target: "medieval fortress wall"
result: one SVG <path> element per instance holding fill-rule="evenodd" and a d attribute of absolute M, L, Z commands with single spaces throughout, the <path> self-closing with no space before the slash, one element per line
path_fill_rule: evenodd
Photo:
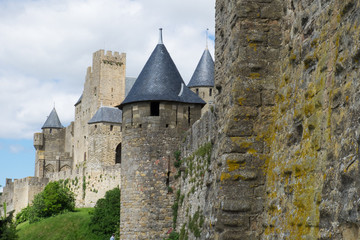
<path fill-rule="evenodd" d="M 49 181 L 62 181 L 76 194 L 76 207 L 93 207 L 98 199 L 104 196 L 106 191 L 110 190 L 120 185 L 120 164 L 116 162 L 116 156 L 121 155 L 115 151 L 121 142 L 121 118 L 118 123 L 101 122 L 92 124 L 87 124 L 101 106 L 108 106 L 113 107 L 121 103 L 125 95 L 125 54 L 113 53 L 107 50 L 106 55 L 102 49 L 93 54 L 93 68 L 88 68 L 82 96 L 75 106 L 75 121 L 65 128 L 44 128 L 42 132 L 34 134 L 34 145 L 36 149 L 35 164 L 35 177 L 14 180 L 8 179 L 2 195 L 0 199 L 2 203 L 6 202 L 8 211 L 14 210 L 18 212 L 32 202 L 35 195 L 41 191 Z"/>
<path fill-rule="evenodd" d="M 149 116 L 150 103 L 129 104 L 124 107 L 124 123 L 117 125 L 106 124 L 86 125 L 90 118 L 102 104 L 118 104 L 110 98 L 112 91 L 111 86 L 105 87 L 106 98 L 101 98 L 101 88 L 96 85 L 96 64 L 110 72 L 125 67 L 109 56 L 110 60 L 102 53 L 98 53 L 100 61 L 94 61 L 93 72 L 89 68 L 82 100 L 76 105 L 75 123 L 58 136 L 73 136 L 73 146 L 66 145 L 65 150 L 54 149 L 49 152 L 65 152 L 74 157 L 71 170 L 47 174 L 53 179 L 64 179 L 77 194 L 77 202 L 85 206 L 99 196 L 104 183 L 114 184 L 122 182 L 122 217 L 120 225 L 123 232 L 122 239 L 161 239 L 166 232 L 175 228 L 181 239 L 331 239 L 355 240 L 360 238 L 359 224 L 360 178 L 359 165 L 360 119 L 360 70 L 360 0 L 216 0 L 215 84 L 216 92 L 214 105 L 197 121 L 187 126 L 189 119 L 196 120 L 199 116 L 191 116 L 180 104 L 160 103 L 161 117 Z M 13 205 L 30 196 L 26 191 L 34 191 L 47 180 L 12 180 L 6 185 L 2 198 Z M 120 138 L 123 147 L 121 167 L 125 171 L 121 174 L 114 149 Z M 46 154 L 37 150 L 37 159 L 47 159 Z M 43 132 L 43 136 L 35 135 L 38 143 L 50 133 Z M 67 154 L 50 155 L 63 157 L 51 161 L 66 159 Z M 43 163 L 37 172 L 49 169 Z M 62 169 L 59 160 L 53 169 Z M 98 140 L 108 135 L 109 142 Z M 199 113 L 199 109 L 192 109 L 192 113 Z"/>

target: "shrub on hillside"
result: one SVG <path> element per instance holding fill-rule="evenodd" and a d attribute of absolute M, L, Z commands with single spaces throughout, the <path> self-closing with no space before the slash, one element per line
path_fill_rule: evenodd
<path fill-rule="evenodd" d="M 37 194 L 34 199 L 33 203 L 28 212 L 28 216 L 30 223 L 36 222 L 42 218 L 44 218 L 59 214 L 68 211 L 74 211 L 75 205 L 75 200 L 74 195 L 66 186 L 56 181 L 54 182 L 50 182 L 41 193 Z"/>
<path fill-rule="evenodd" d="M 120 215 L 120 190 L 118 187 L 113 189 L 106 192 L 105 197 L 98 200 L 94 208 L 91 218 L 90 226 L 93 232 L 99 235 L 103 235 L 105 239 L 105 237 L 110 237 L 112 233 L 119 233 Z"/>
<path fill-rule="evenodd" d="M 14 211 L 11 211 L 8 215 L 8 216 L 5 215 L 1 217 L 0 215 L 0 240 L 14 240 L 18 239 L 16 228 L 16 224 L 13 221 L 13 215 Z M 6 204 L 4 204 L 3 209 L 5 213 L 6 211 Z"/>
<path fill-rule="evenodd" d="M 29 220 L 30 212 L 31 212 L 31 208 L 32 207 L 28 206 L 27 207 L 21 210 L 16 216 L 16 224 L 19 224 L 28 220 Z"/>

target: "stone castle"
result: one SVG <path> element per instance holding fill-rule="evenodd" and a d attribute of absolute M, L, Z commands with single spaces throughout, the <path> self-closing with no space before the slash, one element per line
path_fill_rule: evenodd
<path fill-rule="evenodd" d="M 76 106 L 75 122 L 66 128 L 60 128 L 60 121 L 51 121 L 58 128 L 50 130 L 45 127 L 42 133 L 34 136 L 37 150 L 37 174 L 54 179 L 68 179 L 69 186 L 79 193 L 77 203 L 84 206 L 91 203 L 107 185 L 121 184 L 121 216 L 120 229 L 121 239 L 163 239 L 172 231 L 177 231 L 182 239 L 217 239 L 221 240 L 252 239 L 360 239 L 360 171 L 359 166 L 360 110 L 360 0 L 216 0 L 216 28 L 214 86 L 191 86 L 193 94 L 184 84 L 164 45 L 160 41 L 129 93 L 117 102 L 111 99 L 103 100 L 100 93 L 102 84 L 95 85 L 96 74 L 106 67 L 95 70 L 95 56 L 93 71 L 89 70 L 82 97 Z M 40 189 L 46 178 L 39 177 L 10 181 L 4 190 L 13 187 L 8 199 L 30 199 L 33 194 L 25 194 L 27 189 Z M 106 117 L 100 111 L 104 105 L 121 108 L 122 119 L 120 123 L 98 120 Z M 125 65 L 112 63 L 107 72 Z M 111 96 L 111 87 L 104 86 L 106 98 Z M 59 143 L 68 137 L 73 146 Z M 198 76 L 205 76 L 200 63 Z M 199 96 L 208 101 L 208 107 L 203 107 L 204 103 Z M 106 65 L 114 56 L 98 65 Z M 203 92 L 214 99 L 206 99 Z M 121 130 L 113 136 L 116 127 Z M 45 144 L 57 140 L 58 144 Z"/>

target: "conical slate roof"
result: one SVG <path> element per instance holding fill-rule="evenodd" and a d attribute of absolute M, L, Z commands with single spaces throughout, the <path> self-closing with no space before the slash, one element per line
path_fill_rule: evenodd
<path fill-rule="evenodd" d="M 60 121 L 56 111 L 54 107 L 47 119 L 42 127 L 42 129 L 49 128 L 55 128 L 60 129 L 58 128 L 63 128 L 63 126 Z"/>
<path fill-rule="evenodd" d="M 109 123 L 121 123 L 122 121 L 122 112 L 120 109 L 112 107 L 108 107 L 102 106 L 97 111 L 88 123 L 89 124 L 104 122 Z"/>
<path fill-rule="evenodd" d="M 167 50 L 161 39 L 160 40 L 141 72 L 126 98 L 120 105 L 120 110 L 126 104 L 145 101 L 168 101 L 199 104 L 205 105 L 206 103 L 188 88 L 186 86 Z"/>
<path fill-rule="evenodd" d="M 214 62 L 208 49 L 205 49 L 192 77 L 190 81 L 187 86 L 190 87 L 213 87 L 214 85 Z"/>

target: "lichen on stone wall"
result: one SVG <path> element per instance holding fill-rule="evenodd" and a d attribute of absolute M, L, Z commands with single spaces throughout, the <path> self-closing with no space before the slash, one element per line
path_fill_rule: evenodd
<path fill-rule="evenodd" d="M 341 1 L 333 0 L 319 5 L 316 1 L 305 5 L 301 2 L 286 1 L 287 13 L 283 21 L 284 28 L 281 55 L 283 60 L 279 62 L 282 70 L 279 74 L 283 75 L 278 84 L 277 98 L 270 143 L 271 149 L 267 163 L 266 180 L 267 203 L 266 208 L 265 239 L 303 239 L 356 239 L 357 237 L 346 238 L 345 235 L 350 236 L 349 231 L 353 234 L 358 228 L 356 222 L 359 218 L 354 209 L 345 213 L 350 202 L 360 194 L 349 193 L 360 184 L 354 180 L 355 172 L 350 173 L 348 177 L 344 177 L 347 164 L 355 163 L 355 170 L 359 164 L 353 158 L 357 153 L 357 131 L 359 123 L 355 120 L 359 115 L 357 108 L 359 104 L 355 101 L 359 85 L 355 80 L 359 75 L 351 51 L 358 46 L 359 28 L 358 30 L 360 6 L 358 1 Z M 291 24 L 285 25 L 289 20 Z"/>

